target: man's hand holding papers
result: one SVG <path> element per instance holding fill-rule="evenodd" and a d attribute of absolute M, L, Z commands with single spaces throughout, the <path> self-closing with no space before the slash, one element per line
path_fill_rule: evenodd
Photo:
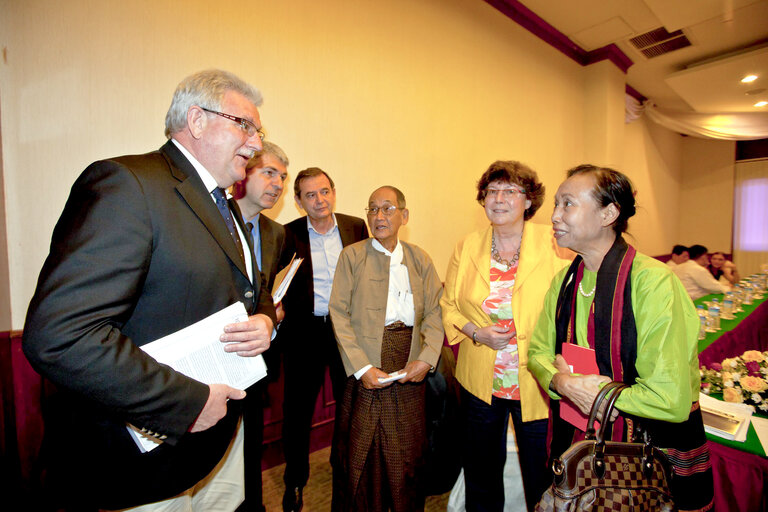
<path fill-rule="evenodd" d="M 227 399 L 241 399 L 245 397 L 244 389 L 267 375 L 266 367 L 261 353 L 268 348 L 273 330 L 271 320 L 263 314 L 248 316 L 243 304 L 238 302 L 190 326 L 141 347 L 148 354 L 160 362 L 185 375 L 209 386 L 209 397 L 200 414 L 191 428 L 192 433 L 209 429 L 226 415 Z M 137 428 L 129 425 L 129 429 L 142 451 L 149 451 L 158 445 L 158 440 L 144 434 Z"/>
<path fill-rule="evenodd" d="M 220 341 L 227 343 L 224 347 L 225 352 L 233 352 L 240 356 L 247 357 L 252 357 L 262 353 L 268 349 L 270 345 L 271 336 L 273 329 L 272 320 L 266 315 L 258 314 L 249 317 L 247 321 L 234 323 L 224 326 L 224 333 L 220 337 Z"/>

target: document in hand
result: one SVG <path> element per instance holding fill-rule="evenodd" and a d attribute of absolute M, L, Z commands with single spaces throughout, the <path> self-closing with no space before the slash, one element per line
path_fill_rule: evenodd
<path fill-rule="evenodd" d="M 572 343 L 563 343 L 562 348 L 562 355 L 570 367 L 572 373 L 585 375 L 600 374 L 597 364 L 595 350 L 577 345 Z M 580 430 L 586 433 L 587 427 L 588 416 L 582 412 L 579 408 L 566 398 L 562 398 L 560 402 L 560 415 L 563 420 L 567 421 Z M 594 426 L 597 428 L 597 421 Z"/>
<path fill-rule="evenodd" d="M 222 383 L 238 389 L 245 389 L 267 375 L 266 365 L 261 354 L 254 357 L 242 357 L 236 354 L 224 351 L 224 344 L 220 340 L 225 325 L 248 320 L 248 315 L 242 302 L 238 302 L 196 323 L 141 347 L 145 352 L 156 360 L 191 378 L 206 384 Z M 144 435 L 134 425 L 128 425 L 128 429 L 143 451 L 149 451 L 158 445 L 160 441 Z"/>
<path fill-rule="evenodd" d="M 278 304 L 282 299 L 287 291 L 288 287 L 295 275 L 298 268 L 302 262 L 304 258 L 296 258 L 295 254 L 294 254 L 289 264 L 283 269 L 276 274 L 272 291 L 273 303 Z"/>

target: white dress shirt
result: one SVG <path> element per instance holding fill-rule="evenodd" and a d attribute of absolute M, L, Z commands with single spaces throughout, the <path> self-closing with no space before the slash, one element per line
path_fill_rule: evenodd
<path fill-rule="evenodd" d="M 693 260 L 689 260 L 674 267 L 673 271 L 679 278 L 692 300 L 695 300 L 705 295 L 716 293 L 724 293 L 729 289 L 717 281 L 706 268 L 701 266 Z"/>
<path fill-rule="evenodd" d="M 334 223 L 333 227 L 325 233 L 320 233 L 315 230 L 307 215 L 307 224 L 309 236 L 313 277 L 314 305 L 314 315 L 319 316 L 329 315 L 328 304 L 330 297 L 336 266 L 343 247 L 335 215 L 333 215 Z"/>

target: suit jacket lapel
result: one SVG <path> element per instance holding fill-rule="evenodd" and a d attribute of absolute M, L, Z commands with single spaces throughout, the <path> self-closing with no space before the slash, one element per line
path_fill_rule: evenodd
<path fill-rule="evenodd" d="M 351 244 L 356 242 L 355 235 L 352 223 L 348 223 L 342 216 L 336 215 L 336 220 L 342 243 L 342 246 L 345 247 Z"/>
<path fill-rule="evenodd" d="M 251 282 L 258 286 L 261 278 L 257 279 L 259 270 L 253 250 L 253 242 L 251 233 L 246 224 L 238 204 L 234 199 L 230 199 L 228 203 L 236 223 L 239 225 L 241 230 L 245 236 L 247 243 L 244 243 L 244 247 L 248 248 L 246 256 L 251 258 L 251 266 L 254 278 Z M 239 252 L 234 244 L 231 235 L 228 240 L 232 241 L 232 246 L 234 247 L 237 254 L 239 257 Z M 239 268 L 247 274 L 246 267 L 241 265 Z M 238 262 L 244 263 L 238 258 Z"/>
<path fill-rule="evenodd" d="M 303 273 L 305 277 L 306 281 L 304 288 L 309 301 L 310 307 L 309 313 L 313 312 L 314 291 L 313 274 L 313 269 L 309 239 L 309 229 L 307 226 L 307 217 L 305 216 L 302 221 L 301 227 L 296 230 L 295 243 L 296 257 L 302 257 L 304 260 L 300 268 L 303 268 Z"/>
<path fill-rule="evenodd" d="M 161 149 L 168 159 L 172 174 L 181 182 L 175 187 L 182 198 L 206 227 L 216 241 L 222 248 L 234 265 L 246 276 L 248 275 L 243 261 L 226 225 L 223 220 L 220 213 L 194 167 L 178 149 L 170 139 Z M 233 216 L 238 218 L 239 214 Z"/>
<path fill-rule="evenodd" d="M 262 212 L 259 216 L 259 232 L 260 236 L 262 272 L 269 278 L 272 272 L 273 267 L 275 263 L 276 248 L 275 237 L 271 224 L 268 222 Z"/>

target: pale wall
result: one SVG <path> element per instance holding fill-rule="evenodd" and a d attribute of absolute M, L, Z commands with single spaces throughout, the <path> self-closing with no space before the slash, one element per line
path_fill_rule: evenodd
<path fill-rule="evenodd" d="M 538 171 L 549 193 L 535 222 L 549 223 L 553 193 L 568 167 L 585 161 L 585 128 L 596 120 L 586 114 L 603 92 L 609 99 L 600 122 L 612 124 L 590 130 L 589 153 L 612 160 L 625 125 L 616 113 L 624 109 L 622 76 L 608 67 L 582 68 L 480 0 L 393 0 L 389 2 L 329 0 L 206 2 L 71 0 L 67 2 L 0 0 L 0 45 L 8 50 L 0 81 L 12 321 L 13 328 L 20 329 L 57 219 L 74 179 L 89 162 L 100 158 L 155 149 L 163 143 L 163 121 L 174 87 L 183 76 L 206 67 L 230 69 L 262 89 L 266 101 L 260 112 L 269 137 L 283 147 L 291 159 L 290 175 L 310 165 L 327 169 L 337 182 L 339 211 L 361 215 L 370 190 L 387 182 L 403 188 L 412 213 L 404 238 L 422 246 L 431 254 L 442 276 L 454 244 L 467 233 L 486 224 L 482 210 L 474 201 L 474 183 L 490 162 L 498 158 L 523 160 Z M 271 214 L 283 223 L 300 215 L 288 192 Z"/>
<path fill-rule="evenodd" d="M 10 281 L 8 271 L 8 254 L 6 225 L 5 202 L 4 189 L 0 187 L 0 332 L 11 330 L 10 286 Z M 4 183 L 3 176 L 2 151 L 2 134 L 0 130 L 0 185 Z"/>
<path fill-rule="evenodd" d="M 680 233 L 678 218 L 680 214 L 679 197 L 683 179 L 681 168 L 683 159 L 682 146 L 684 137 L 642 117 L 636 121 L 626 125 L 623 169 L 633 182 L 637 191 L 636 200 L 636 215 L 629 222 L 629 241 L 634 244 L 639 251 L 652 256 L 669 253 L 673 245 L 677 243 Z"/>
<path fill-rule="evenodd" d="M 707 140 L 693 137 L 685 137 L 683 141 L 682 184 L 680 196 L 680 243 L 687 245 L 700 244 L 706 246 L 710 252 L 719 251 L 732 253 L 733 206 L 735 158 L 735 142 Z"/>

